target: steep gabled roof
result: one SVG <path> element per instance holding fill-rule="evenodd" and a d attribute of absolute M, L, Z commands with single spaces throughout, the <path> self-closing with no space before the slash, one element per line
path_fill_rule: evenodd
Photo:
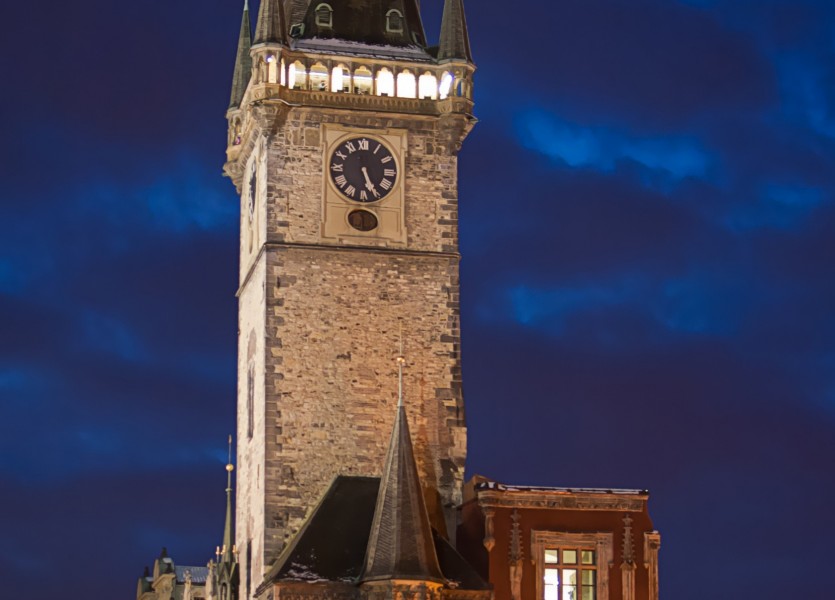
<path fill-rule="evenodd" d="M 464 9 L 462 0 L 445 0 L 438 51 L 438 60 L 458 59 L 473 63 Z"/>
<path fill-rule="evenodd" d="M 427 47 L 425 34 L 420 16 L 417 0 L 325 0 L 321 1 L 314 0 L 309 3 L 303 22 L 304 26 L 303 31 L 298 35 L 298 39 L 334 39 L 373 45 L 402 46 L 417 46 L 423 48 Z M 317 24 L 316 8 L 324 2 L 332 8 L 332 25 L 326 26 Z M 403 16 L 402 31 L 387 31 L 387 13 L 395 9 Z"/>
<path fill-rule="evenodd" d="M 286 20 L 284 16 L 284 5 L 282 0 L 261 0 L 254 39 L 254 45 L 265 43 L 285 43 L 287 33 Z"/>
<path fill-rule="evenodd" d="M 362 572 L 380 486 L 380 478 L 338 475 L 296 535 L 281 554 L 255 593 L 260 594 L 266 586 L 281 582 L 319 582 L 324 581 L 348 583 L 356 582 Z M 444 538 L 433 531 L 435 551 L 445 578 L 457 582 L 459 590 L 486 590 L 490 587 Z"/>
<path fill-rule="evenodd" d="M 416 464 L 405 409 L 401 402 L 398 408 L 381 481 L 361 581 L 390 580 L 407 580 L 444 582 L 445 578 L 440 569 Z"/>
<path fill-rule="evenodd" d="M 250 51 L 252 41 L 248 0 L 245 0 L 243 14 L 241 23 L 233 77 L 231 95 L 229 108 L 235 108 L 239 107 L 249 82 L 251 76 L 252 66 Z"/>

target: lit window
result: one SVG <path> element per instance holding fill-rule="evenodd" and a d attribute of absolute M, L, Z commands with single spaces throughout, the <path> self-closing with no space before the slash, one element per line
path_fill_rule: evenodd
<path fill-rule="evenodd" d="M 404 21 L 402 13 L 395 9 L 387 11 L 386 18 L 386 31 L 394 33 L 402 33 L 404 29 Z"/>
<path fill-rule="evenodd" d="M 612 562 L 613 548 L 613 534 L 600 532 L 590 533 L 576 533 L 545 531 L 533 531 L 531 552 L 536 558 L 537 580 L 537 600 L 608 600 L 609 581 L 608 574 L 608 565 Z"/>
<path fill-rule="evenodd" d="M 436 99 L 438 94 L 438 86 L 436 77 L 427 71 L 418 79 L 418 86 L 419 90 L 418 94 L 421 99 Z"/>
<path fill-rule="evenodd" d="M 398 97 L 411 98 L 416 98 L 416 83 L 415 76 L 407 70 L 405 70 L 397 75 L 397 93 Z"/>
<path fill-rule="evenodd" d="M 328 87 L 328 70 L 322 63 L 316 63 L 311 67 L 309 76 L 310 82 L 310 89 L 316 91 L 327 91 Z"/>
<path fill-rule="evenodd" d="M 543 600 L 595 600 L 596 584 L 596 570 L 595 552 L 591 550 L 583 550 L 576 548 L 545 548 L 543 559 L 544 564 L 543 581 Z"/>
<path fill-rule="evenodd" d="M 440 99 L 445 99 L 449 96 L 453 82 L 453 76 L 450 72 L 445 72 L 441 79 L 439 93 L 440 95 Z"/>
<path fill-rule="evenodd" d="M 366 66 L 360 66 L 355 71 L 353 75 L 354 93 L 361 94 L 371 94 L 373 90 L 373 81 L 374 81 L 372 73 Z"/>
<path fill-rule="evenodd" d="M 346 76 L 348 72 L 347 67 L 341 64 L 333 67 L 331 74 L 331 92 L 338 92 L 349 91 L 349 78 Z"/>
<path fill-rule="evenodd" d="M 324 27 L 332 27 L 332 17 L 333 11 L 330 5 L 323 3 L 317 6 L 315 10 L 316 25 Z"/>
<path fill-rule="evenodd" d="M 377 74 L 377 95 L 382 96 L 394 96 L 394 77 L 391 71 L 383 67 Z"/>

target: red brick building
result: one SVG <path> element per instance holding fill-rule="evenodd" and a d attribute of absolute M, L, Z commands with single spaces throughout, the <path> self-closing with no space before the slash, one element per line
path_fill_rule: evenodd
<path fill-rule="evenodd" d="M 477 476 L 466 483 L 458 539 L 459 551 L 493 587 L 495 600 L 658 600 L 658 554 L 661 536 L 654 528 L 647 509 L 648 493 L 642 490 L 550 488 L 508 486 Z"/>

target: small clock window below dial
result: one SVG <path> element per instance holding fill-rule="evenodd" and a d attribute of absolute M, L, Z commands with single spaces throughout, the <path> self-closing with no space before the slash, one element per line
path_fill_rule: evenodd
<path fill-rule="evenodd" d="M 357 202 L 375 202 L 383 199 L 395 188 L 398 176 L 398 168 L 392 152 L 385 144 L 372 138 L 362 137 L 354 137 L 340 143 L 331 153 L 328 164 L 329 175 L 333 184 L 345 198 Z"/>

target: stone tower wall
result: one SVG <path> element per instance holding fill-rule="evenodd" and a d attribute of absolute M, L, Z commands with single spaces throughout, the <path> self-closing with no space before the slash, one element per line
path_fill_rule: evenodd
<path fill-rule="evenodd" d="M 241 247 L 241 289 L 239 293 L 239 417 L 237 539 L 243 563 L 246 545 L 251 544 L 254 587 L 337 474 L 379 475 L 395 413 L 397 386 L 395 359 L 402 329 L 407 362 L 405 389 L 416 455 L 435 524 L 454 533 L 455 506 L 460 505 L 466 442 L 461 386 L 459 288 L 457 244 L 457 160 L 447 125 L 439 117 L 258 105 L 251 109 L 250 129 L 240 163 L 256 150 L 263 153 L 263 189 L 250 238 L 260 241 L 253 248 Z M 380 128 L 405 132 L 407 147 L 403 161 L 407 243 L 363 248 L 322 239 L 324 163 L 324 128 L 333 123 L 369 132 Z M 254 435 L 248 438 L 248 378 L 254 361 Z M 247 565 L 242 564 L 242 590 L 246 590 Z M 242 205 L 242 230 L 250 226 Z"/>

